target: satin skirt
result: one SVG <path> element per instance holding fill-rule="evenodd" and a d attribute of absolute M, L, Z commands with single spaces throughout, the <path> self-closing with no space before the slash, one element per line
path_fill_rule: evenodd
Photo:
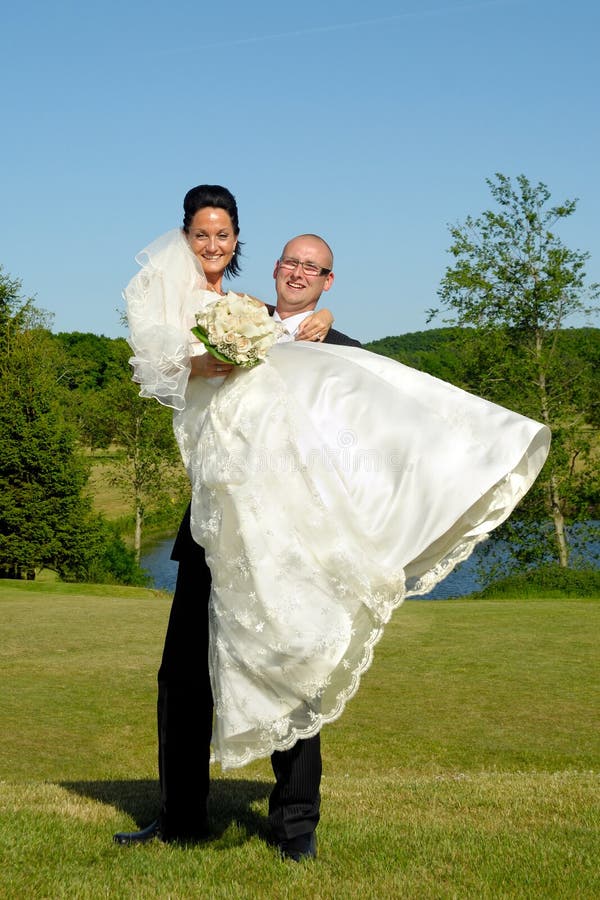
<path fill-rule="evenodd" d="M 372 660 L 373 650 L 393 612 L 407 597 L 427 593 L 508 516 L 533 483 L 549 454 L 550 433 L 545 426 L 392 360 L 359 349 L 311 343 L 288 343 L 274 346 L 266 362 L 251 370 L 237 370 L 222 382 L 190 381 L 188 405 L 174 425 L 193 485 L 191 521 L 193 537 L 204 547 L 212 574 L 210 667 L 216 714 L 213 752 L 223 767 L 234 767 L 289 747 L 339 717 Z"/>

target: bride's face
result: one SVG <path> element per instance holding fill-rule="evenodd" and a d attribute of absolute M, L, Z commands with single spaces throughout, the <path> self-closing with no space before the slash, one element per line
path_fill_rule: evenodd
<path fill-rule="evenodd" d="M 209 207 L 204 207 L 196 212 L 191 222 L 186 236 L 191 249 L 198 258 L 209 281 L 211 275 L 214 277 L 221 276 L 232 259 L 237 243 L 237 239 L 230 216 L 224 209 Z"/>

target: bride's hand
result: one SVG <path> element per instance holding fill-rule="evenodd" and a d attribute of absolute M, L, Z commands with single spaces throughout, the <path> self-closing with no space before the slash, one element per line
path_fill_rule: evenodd
<path fill-rule="evenodd" d="M 205 378 L 210 378 L 227 376 L 234 367 L 233 364 L 228 363 L 218 360 L 210 353 L 205 353 L 191 358 L 191 375 L 195 376 L 198 375 Z"/>
<path fill-rule="evenodd" d="M 327 309 L 323 309 L 306 317 L 302 322 L 298 329 L 296 336 L 296 340 L 323 341 L 333 324 L 334 318 L 331 312 Z"/>

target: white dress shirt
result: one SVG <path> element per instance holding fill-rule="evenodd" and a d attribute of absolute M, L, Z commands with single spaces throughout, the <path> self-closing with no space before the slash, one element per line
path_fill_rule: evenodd
<path fill-rule="evenodd" d="M 295 336 L 302 321 L 314 312 L 314 310 L 310 310 L 289 316 L 284 319 L 282 319 L 276 309 L 273 315 L 274 321 L 281 323 L 284 327 L 285 331 L 278 339 L 278 343 L 286 342 L 295 340 Z"/>

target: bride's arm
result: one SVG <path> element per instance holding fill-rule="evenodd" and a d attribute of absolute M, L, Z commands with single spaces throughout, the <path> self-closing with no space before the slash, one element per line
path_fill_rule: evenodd
<path fill-rule="evenodd" d="M 324 308 L 306 317 L 301 323 L 296 336 L 296 340 L 321 341 L 326 337 L 333 324 L 334 318 L 330 310 Z"/>
<path fill-rule="evenodd" d="M 210 352 L 205 352 L 200 355 L 191 357 L 191 376 L 200 376 L 206 378 L 213 378 L 227 375 L 235 366 L 217 359 Z"/>

